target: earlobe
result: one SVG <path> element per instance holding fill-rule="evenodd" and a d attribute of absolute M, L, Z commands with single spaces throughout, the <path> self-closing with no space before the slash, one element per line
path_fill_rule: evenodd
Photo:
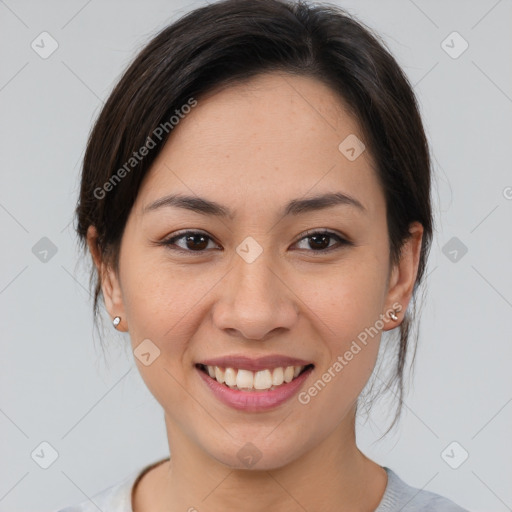
<path fill-rule="evenodd" d="M 393 309 L 404 313 L 411 299 L 418 270 L 421 251 L 423 232 L 423 226 L 418 222 L 413 222 L 409 228 L 410 236 L 403 245 L 399 262 L 393 269 L 390 279 L 386 302 L 386 309 Z M 393 317 L 392 325 L 389 325 L 389 329 L 393 329 L 399 325 L 400 321 L 395 321 Z M 397 303 L 401 307 L 397 310 Z M 404 318 L 403 314 L 398 317 Z"/>
<path fill-rule="evenodd" d="M 124 307 L 120 285 L 116 273 L 103 259 L 101 250 L 98 244 L 98 236 L 96 228 L 92 225 L 88 227 L 87 238 L 87 243 L 99 276 L 105 306 L 111 318 L 120 317 L 124 320 L 125 316 Z M 115 327 L 120 331 L 124 330 L 119 322 Z"/>

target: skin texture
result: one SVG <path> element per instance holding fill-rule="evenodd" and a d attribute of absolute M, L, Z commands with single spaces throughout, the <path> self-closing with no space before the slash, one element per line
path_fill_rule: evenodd
<path fill-rule="evenodd" d="M 143 182 L 122 238 L 119 270 L 116 274 L 101 257 L 96 245 L 94 226 L 88 230 L 89 247 L 102 277 L 102 290 L 109 315 L 123 318 L 118 329 L 129 332 L 133 349 L 148 338 L 160 349 L 160 355 L 149 367 L 134 358 L 144 381 L 163 409 L 172 459 L 147 473 L 137 486 L 133 503 L 134 511 L 236 510 L 253 511 L 374 511 L 381 499 L 388 481 L 384 469 L 360 453 L 355 440 L 355 402 L 374 369 L 380 341 L 380 332 L 307 404 L 301 404 L 296 397 L 268 412 L 241 412 L 219 402 L 201 380 L 194 365 L 203 359 L 237 353 L 253 357 L 276 354 L 302 358 L 316 365 L 302 389 L 307 389 L 348 349 L 361 331 L 371 326 L 397 303 L 402 307 L 397 321 L 388 320 L 382 330 L 397 328 L 410 301 L 418 265 L 423 227 L 415 222 L 398 267 L 390 268 L 385 202 L 368 149 L 351 162 L 337 148 L 350 133 L 363 139 L 357 121 L 344 110 L 342 100 L 328 87 L 314 79 L 273 72 L 199 98 L 198 104 L 177 126 Z M 234 218 L 219 218 L 170 206 L 143 213 L 145 206 L 171 193 L 195 195 L 219 202 L 234 211 Z M 347 194 L 362 202 L 365 212 L 345 204 L 284 218 L 279 212 L 288 201 L 336 191 Z M 157 243 L 184 229 L 199 230 L 210 237 L 201 251 L 178 252 Z M 327 239 L 326 245 L 339 248 L 322 253 L 303 232 L 330 229 L 353 244 L 339 246 L 336 238 Z M 264 251 L 250 264 L 235 252 L 238 245 L 251 235 Z M 247 470 L 236 455 L 247 442 L 255 444 L 262 456 L 256 465 Z M 174 242 L 187 251 L 186 238 Z"/>

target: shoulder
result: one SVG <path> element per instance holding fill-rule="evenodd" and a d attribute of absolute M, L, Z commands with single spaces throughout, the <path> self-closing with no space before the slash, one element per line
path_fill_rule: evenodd
<path fill-rule="evenodd" d="M 170 459 L 166 458 L 146 466 L 142 469 L 133 472 L 121 480 L 99 492 L 90 498 L 73 505 L 54 512 L 98 512 L 99 509 L 103 512 L 133 512 L 132 505 L 132 491 L 135 486 L 148 471 Z"/>
<path fill-rule="evenodd" d="M 406 483 L 394 472 L 390 468 L 384 467 L 388 475 L 388 484 L 382 499 L 378 507 L 374 512 L 393 512 L 397 511 L 406 512 L 429 512 L 433 511 L 440 512 L 469 512 L 452 501 L 438 494 L 428 491 L 412 487 Z"/>
<path fill-rule="evenodd" d="M 89 499 L 84 500 L 74 505 L 67 507 L 55 512 L 98 512 L 99 509 L 103 512 L 132 512 L 131 501 L 131 490 L 139 472 L 136 472 L 124 479 L 94 495 Z"/>

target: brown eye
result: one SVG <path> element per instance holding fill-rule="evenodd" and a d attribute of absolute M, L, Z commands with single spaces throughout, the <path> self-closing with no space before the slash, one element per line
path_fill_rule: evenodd
<path fill-rule="evenodd" d="M 333 232 L 327 231 L 317 231 L 311 233 L 299 240 L 298 244 L 307 240 L 307 247 L 299 248 L 316 252 L 327 252 L 331 250 L 336 249 L 344 245 L 350 245 L 350 242 Z M 338 244 L 331 244 L 333 240 Z"/>
<path fill-rule="evenodd" d="M 329 241 L 333 238 L 329 235 L 325 234 L 320 234 L 322 235 L 315 235 L 308 237 L 310 241 L 309 243 L 311 248 L 316 250 L 317 249 L 321 249 L 319 250 L 326 249 L 329 245 Z"/>
<path fill-rule="evenodd" d="M 194 231 L 185 231 L 161 242 L 161 244 L 166 246 L 173 250 L 191 253 L 198 253 L 205 252 L 207 249 L 216 247 L 209 247 L 210 242 L 217 246 L 210 236 L 202 232 Z M 332 231 L 316 231 L 308 234 L 298 241 L 297 244 L 306 242 L 307 247 L 299 247 L 299 249 L 311 252 L 324 253 L 337 249 L 344 245 L 351 245 L 351 243 Z"/>
<path fill-rule="evenodd" d="M 208 244 L 207 237 L 201 234 L 194 234 L 190 235 L 187 235 L 184 237 L 187 248 L 193 250 L 202 250 L 206 248 Z"/>
<path fill-rule="evenodd" d="M 201 232 L 192 231 L 188 231 L 172 237 L 162 242 L 164 245 L 168 246 L 172 249 L 181 250 L 187 252 L 204 252 L 204 250 L 208 248 L 209 241 L 213 241 L 211 237 Z"/>

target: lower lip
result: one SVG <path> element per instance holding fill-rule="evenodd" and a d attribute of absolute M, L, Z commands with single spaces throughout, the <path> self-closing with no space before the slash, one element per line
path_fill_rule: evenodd
<path fill-rule="evenodd" d="M 223 403 L 236 409 L 251 412 L 262 411 L 274 408 L 288 400 L 298 392 L 301 386 L 308 377 L 314 368 L 312 366 L 289 383 L 284 383 L 274 390 L 258 391 L 252 391 L 246 392 L 229 388 L 225 385 L 221 384 L 201 370 L 196 367 L 196 369 L 203 380 L 216 397 Z"/>

